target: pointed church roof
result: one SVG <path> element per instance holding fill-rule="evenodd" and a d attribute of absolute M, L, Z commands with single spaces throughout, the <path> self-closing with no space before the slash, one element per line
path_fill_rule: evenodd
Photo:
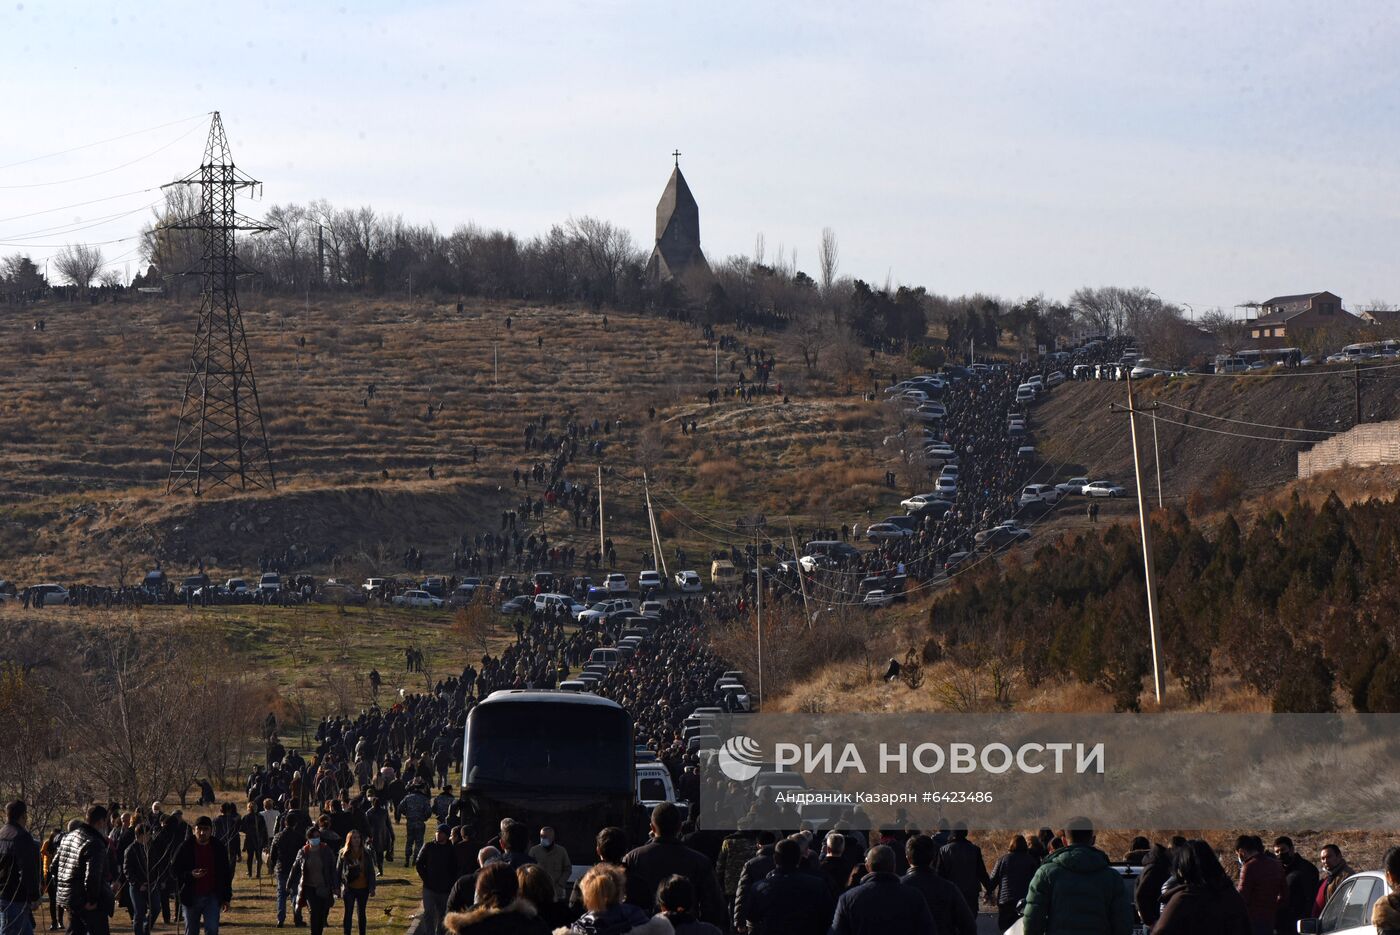
<path fill-rule="evenodd" d="M 648 268 L 649 275 L 658 280 L 675 277 L 692 268 L 699 268 L 708 273 L 709 269 L 700 247 L 700 237 L 698 205 L 682 173 L 676 165 L 657 205 L 656 242 Z"/>

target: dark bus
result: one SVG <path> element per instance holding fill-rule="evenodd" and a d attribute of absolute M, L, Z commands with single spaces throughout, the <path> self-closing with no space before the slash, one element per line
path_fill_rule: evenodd
<path fill-rule="evenodd" d="M 558 840 L 576 866 L 595 862 L 595 834 L 610 824 L 625 829 L 633 843 L 641 844 L 635 795 L 633 731 L 630 717 L 620 705 L 598 695 L 569 691 L 504 690 L 495 692 L 472 709 L 467 720 L 464 744 L 463 791 L 473 841 L 483 843 L 498 834 L 500 820 L 508 817 L 526 823 L 532 839 L 545 824 L 555 828 Z"/>

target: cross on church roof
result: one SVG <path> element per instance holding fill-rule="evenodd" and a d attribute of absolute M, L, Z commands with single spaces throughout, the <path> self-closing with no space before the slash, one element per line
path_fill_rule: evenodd
<path fill-rule="evenodd" d="M 678 168 L 678 160 L 681 153 L 677 148 L 672 154 L 675 160 L 675 167 Z"/>

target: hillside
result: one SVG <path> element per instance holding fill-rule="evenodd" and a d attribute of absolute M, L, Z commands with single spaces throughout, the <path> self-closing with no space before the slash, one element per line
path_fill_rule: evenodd
<path fill-rule="evenodd" d="M 1244 425 L 1240 422 L 1344 431 L 1353 424 L 1354 392 L 1348 371 L 1336 369 L 1327 377 L 1270 376 L 1229 378 L 1205 376 L 1169 381 L 1158 378 L 1133 384 L 1139 406 L 1162 403 L 1157 429 L 1162 462 L 1162 490 L 1168 501 L 1207 487 L 1225 470 L 1234 473 L 1247 493 L 1261 493 L 1296 478 L 1296 453 L 1303 445 L 1266 438 L 1322 439 L 1328 436 Z M 1078 382 L 1061 385 L 1033 414 L 1035 434 L 1042 456 L 1064 476 L 1082 473 L 1105 475 L 1132 489 L 1133 466 L 1126 414 L 1110 411 L 1110 404 L 1126 405 L 1126 384 L 1109 382 Z M 1391 380 L 1374 377 L 1363 385 L 1364 418 L 1368 421 L 1400 418 L 1400 397 L 1390 390 Z M 1144 419 L 1139 428 L 1145 459 L 1142 465 L 1150 488 L 1155 492 L 1151 422 Z M 1227 422 L 1172 410 L 1169 405 L 1241 421 Z M 1166 418 L 1216 431 L 1172 425 Z"/>
<path fill-rule="evenodd" d="M 494 303 L 472 303 L 459 315 L 454 302 L 247 301 L 243 313 L 280 487 L 274 492 L 166 496 L 163 487 L 193 329 L 193 310 L 171 303 L 26 308 L 0 313 L 0 385 L 0 578 L 41 574 L 76 580 L 106 580 L 122 562 L 134 567 L 159 556 L 179 568 L 201 557 L 213 572 L 247 570 L 261 554 L 295 548 L 311 570 L 370 565 L 391 573 L 405 548 L 415 546 L 441 568 L 461 534 L 497 529 L 501 512 L 537 490 L 512 489 L 512 471 L 547 457 L 523 447 L 524 424 L 545 414 L 555 432 L 570 418 L 622 427 L 598 436 L 608 446 L 601 460 L 581 450 L 567 476 L 591 484 L 602 460 L 610 534 L 627 564 L 647 540 L 639 475 L 648 469 L 666 542 L 696 551 L 745 540 L 734 520 L 756 512 L 801 527 L 839 508 L 859 517 L 873 502 L 886 466 L 876 457 L 881 413 L 827 373 L 835 359 L 809 377 L 787 335 L 717 328 L 733 342 L 718 351 L 696 324 L 640 315 L 590 310 Z M 790 396 L 707 402 L 704 394 L 754 372 L 745 349 L 764 348 L 778 357 L 774 380 Z M 596 544 L 596 532 L 575 530 L 562 510 L 541 522 L 561 543 Z M 872 363 L 884 371 L 899 365 L 879 354 Z M 694 420 L 697 433 L 681 433 L 681 422 Z"/>

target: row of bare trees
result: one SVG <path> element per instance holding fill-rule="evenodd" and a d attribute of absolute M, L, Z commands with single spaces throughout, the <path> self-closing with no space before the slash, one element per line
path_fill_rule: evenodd
<path fill-rule="evenodd" d="M 0 798 L 23 797 L 39 815 L 39 824 L 53 823 L 68 807 L 88 801 L 149 802 L 173 793 L 183 799 L 199 777 L 209 777 L 216 783 L 228 777 L 252 750 L 265 709 L 267 687 L 244 672 L 232 670 L 188 634 L 113 619 L 81 628 L 45 623 L 41 634 L 33 623 L 11 623 L 0 668 L 0 719 L 7 727 L 0 735 Z"/>

